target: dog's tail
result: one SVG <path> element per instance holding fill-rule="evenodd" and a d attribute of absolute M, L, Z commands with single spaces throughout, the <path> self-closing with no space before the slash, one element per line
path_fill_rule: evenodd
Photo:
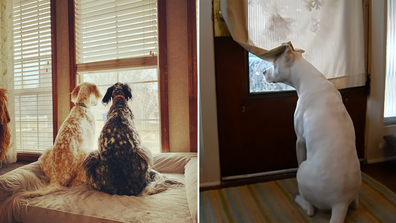
<path fill-rule="evenodd" d="M 156 194 L 165 191 L 170 188 L 179 187 L 183 185 L 184 184 L 174 179 L 168 178 L 167 177 L 152 169 L 150 169 L 149 172 L 149 177 L 146 182 L 146 186 L 138 196 L 144 196 Z"/>
<path fill-rule="evenodd" d="M 29 203 L 28 197 L 29 198 L 46 195 L 60 190 L 64 187 L 58 184 L 50 184 L 50 186 L 45 178 L 40 178 L 32 172 L 28 170 L 22 170 L 22 169 L 17 172 L 11 172 L 0 178 L 0 222 L 8 222 L 21 221 L 22 216 L 27 210 L 27 206 Z"/>
<path fill-rule="evenodd" d="M 96 174 L 96 170 L 98 165 L 100 161 L 100 155 L 99 151 L 92 151 L 86 158 L 83 163 L 83 165 L 82 165 L 86 173 L 87 179 L 89 183 L 91 178 L 92 179 Z"/>
<path fill-rule="evenodd" d="M 138 147 L 137 153 L 141 158 L 145 160 L 148 166 L 152 166 L 153 164 L 153 157 L 151 151 L 150 152 L 149 148 L 142 144 L 141 143 Z"/>

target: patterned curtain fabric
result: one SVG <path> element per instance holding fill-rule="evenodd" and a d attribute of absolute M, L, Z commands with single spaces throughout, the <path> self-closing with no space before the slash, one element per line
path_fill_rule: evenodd
<path fill-rule="evenodd" d="M 345 1 L 339 0 L 220 0 L 221 13 L 233 38 L 243 47 L 250 52 L 264 59 L 269 50 L 276 48 L 285 42 L 291 41 L 294 47 L 305 50 L 303 57 L 311 63 L 340 89 L 365 85 L 366 78 L 363 7 L 362 1 L 358 0 Z"/>
<path fill-rule="evenodd" d="M 15 128 L 14 86 L 13 59 L 12 29 L 12 0 L 1 0 L 1 22 L 0 26 L 1 40 L 0 44 L 1 48 L 1 63 L 0 65 L 1 71 L 0 88 L 3 88 L 7 90 L 8 106 L 7 106 L 10 116 L 11 120 L 8 125 L 10 129 L 11 137 L 10 148 L 3 163 L 11 163 L 16 162 L 17 156 L 15 140 L 16 133 Z"/>

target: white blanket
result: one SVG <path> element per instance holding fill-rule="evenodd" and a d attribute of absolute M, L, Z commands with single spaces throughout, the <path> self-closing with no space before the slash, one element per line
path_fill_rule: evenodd
<path fill-rule="evenodd" d="M 35 223 L 38 222 L 71 222 L 75 223 L 80 222 L 197 222 L 197 153 L 164 153 L 162 154 L 154 154 L 154 169 L 185 184 L 186 185 L 176 188 L 171 188 L 164 192 L 154 195 L 143 197 L 111 195 L 93 190 L 89 189 L 86 185 L 74 186 L 58 192 L 44 196 L 30 199 L 30 203 L 27 209 L 27 214 L 23 217 L 23 222 Z M 36 162 L 23 167 L 24 170 L 29 170 L 38 175 L 43 173 L 38 169 L 39 163 Z"/>

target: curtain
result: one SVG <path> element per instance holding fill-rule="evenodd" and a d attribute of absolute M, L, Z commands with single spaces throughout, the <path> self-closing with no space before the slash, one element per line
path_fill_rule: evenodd
<path fill-rule="evenodd" d="M 10 148 L 3 163 L 11 163 L 16 162 L 17 156 L 15 140 L 16 131 L 15 130 L 14 89 L 13 57 L 12 30 L 12 12 L 13 0 L 1 0 L 1 22 L 0 26 L 1 38 L 1 63 L 0 65 L 1 71 L 0 88 L 3 88 L 7 90 L 8 105 L 7 106 L 10 116 L 11 120 L 8 126 L 10 130 L 11 136 Z"/>
<path fill-rule="evenodd" d="M 305 50 L 303 57 L 312 64 L 340 89 L 365 85 L 366 77 L 363 9 L 361 0 L 237 0 L 220 0 L 220 6 L 221 14 L 234 40 L 248 51 L 263 59 L 272 51 L 279 49 L 282 43 L 291 41 L 294 47 Z"/>

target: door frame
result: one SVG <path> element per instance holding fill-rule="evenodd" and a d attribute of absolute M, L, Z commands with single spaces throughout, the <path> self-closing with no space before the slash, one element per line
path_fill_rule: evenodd
<path fill-rule="evenodd" d="M 389 134 L 396 135 L 396 125 L 385 126 L 383 125 L 384 119 L 384 98 L 386 66 L 386 49 L 387 27 L 387 0 L 371 0 L 369 6 L 370 19 L 369 26 L 369 71 L 371 75 L 371 88 L 367 103 L 366 130 L 366 141 L 365 158 L 368 163 L 373 163 L 396 159 L 396 152 L 394 153 L 384 150 L 384 141 L 382 137 Z"/>

